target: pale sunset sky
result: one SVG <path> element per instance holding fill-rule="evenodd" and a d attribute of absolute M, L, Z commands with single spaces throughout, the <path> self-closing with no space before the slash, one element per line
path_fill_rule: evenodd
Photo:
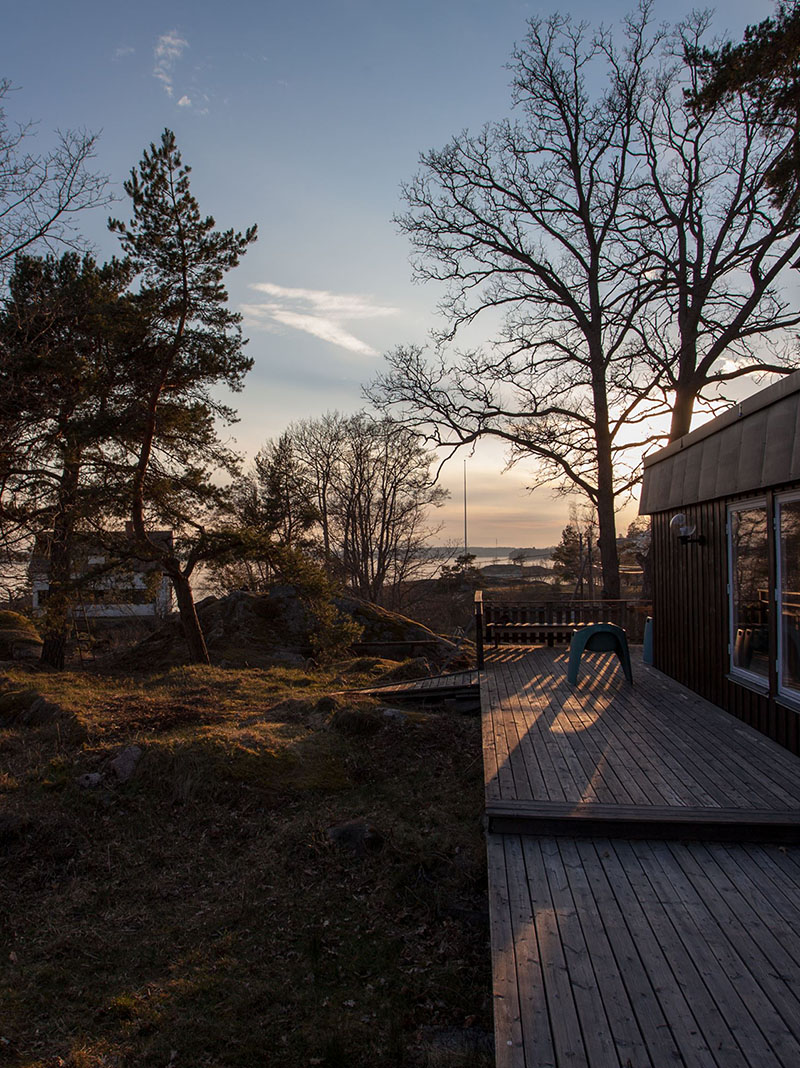
<path fill-rule="evenodd" d="M 412 285 L 408 244 L 391 219 L 402 207 L 399 184 L 415 175 L 419 152 L 444 145 L 453 135 L 507 115 L 510 107 L 508 59 L 530 16 L 552 14 L 555 4 L 506 0 L 316 0 L 205 3 L 140 0 L 136 3 L 32 0 L 4 10 L 0 73 L 17 88 L 5 101 L 9 121 L 38 120 L 37 145 L 44 149 L 53 130 L 79 127 L 100 132 L 95 168 L 109 175 L 116 193 L 147 145 L 167 127 L 174 130 L 203 213 L 213 215 L 221 229 L 259 224 L 259 240 L 227 280 L 232 306 L 242 312 L 254 366 L 243 393 L 233 399 L 242 420 L 230 430 L 240 450 L 250 455 L 291 421 L 336 409 L 349 413 L 364 405 L 360 390 L 382 367 L 382 354 L 400 344 L 424 344 L 438 317 L 436 287 Z M 567 519 L 568 502 L 547 490 L 525 493 L 532 474 L 522 465 L 503 475 L 503 450 L 486 447 L 468 460 L 470 544 L 544 545 L 556 542 Z M 771 15 L 775 5 L 759 0 L 731 0 L 717 9 L 717 31 L 738 39 L 745 25 Z M 454 495 L 438 516 L 445 524 L 438 540 L 462 538 L 462 461 L 458 457 L 442 476 Z M 558 8 L 579 18 L 616 23 L 632 2 L 575 0 Z M 82 227 L 102 260 L 118 252 L 118 241 L 104 229 L 108 209 L 85 216 Z M 655 20 L 680 20 L 695 6 L 688 0 L 656 0 Z M 124 199 L 109 210 L 123 218 L 130 217 Z M 622 515 L 621 529 L 635 513 L 635 507 Z"/>

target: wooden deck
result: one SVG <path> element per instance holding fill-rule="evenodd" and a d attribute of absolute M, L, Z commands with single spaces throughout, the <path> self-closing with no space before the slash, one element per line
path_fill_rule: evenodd
<path fill-rule="evenodd" d="M 504 649 L 489 659 L 481 681 L 494 991 L 497 1064 L 503 1068 L 666 1068 L 756 1068 L 800 1066 L 800 845 L 763 844 L 778 825 L 788 840 L 800 841 L 800 759 L 635 659 L 633 688 L 625 682 L 616 659 L 603 653 L 587 656 L 577 686 L 566 683 L 566 650 Z M 653 837 L 644 837 L 631 823 L 651 823 Z"/>

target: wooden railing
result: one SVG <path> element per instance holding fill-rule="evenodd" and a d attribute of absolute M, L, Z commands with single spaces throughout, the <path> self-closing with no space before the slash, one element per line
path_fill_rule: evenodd
<path fill-rule="evenodd" d="M 514 643 L 539 642 L 544 628 L 563 628 L 562 634 L 568 636 L 574 627 L 593 622 L 607 622 L 616 624 L 626 631 L 629 641 L 640 644 L 643 640 L 645 620 L 652 612 L 652 603 L 635 600 L 561 600 L 528 602 L 516 601 L 486 600 L 482 590 L 475 593 L 475 630 L 478 667 L 483 668 L 485 642 L 490 637 L 494 639 L 505 629 L 513 636 Z"/>

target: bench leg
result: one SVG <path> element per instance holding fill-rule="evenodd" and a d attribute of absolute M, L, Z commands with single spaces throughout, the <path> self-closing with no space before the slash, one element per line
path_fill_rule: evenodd
<path fill-rule="evenodd" d="M 581 656 L 584 649 L 585 642 L 573 635 L 570 645 L 570 650 L 567 674 L 568 682 L 574 686 L 577 682 L 580 666 Z"/>

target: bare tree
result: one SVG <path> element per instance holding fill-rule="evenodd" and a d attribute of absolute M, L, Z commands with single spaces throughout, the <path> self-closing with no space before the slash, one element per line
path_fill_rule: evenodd
<path fill-rule="evenodd" d="M 618 497 L 627 493 L 637 478 L 622 459 L 633 447 L 629 429 L 652 413 L 650 369 L 632 361 L 640 314 L 649 295 L 646 254 L 619 238 L 641 224 L 631 212 L 629 193 L 644 172 L 636 143 L 638 118 L 647 86 L 645 71 L 656 42 L 647 35 L 647 4 L 626 21 L 621 45 L 606 31 L 593 32 L 563 15 L 531 20 L 526 41 L 513 55 L 514 102 L 522 117 L 489 125 L 478 135 L 461 134 L 444 149 L 422 155 L 423 170 L 404 190 L 409 209 L 398 221 L 413 243 L 416 278 L 447 282 L 448 291 L 442 307 L 447 323 L 438 340 L 447 341 L 485 312 L 501 312 L 504 324 L 492 350 L 443 356 L 430 366 L 418 349 L 401 348 L 389 357 L 389 370 L 368 393 L 373 401 L 413 425 L 424 426 L 435 444 L 457 447 L 490 435 L 508 442 L 511 462 L 532 457 L 537 461 L 539 482 L 555 481 L 583 493 L 597 510 L 605 596 L 620 595 L 614 512 Z M 608 78 L 606 90 L 592 98 L 586 84 L 601 68 Z"/>
<path fill-rule="evenodd" d="M 388 356 L 388 369 L 367 391 L 380 409 L 425 432 L 429 441 L 453 450 L 490 435 L 508 443 L 510 463 L 533 458 L 538 480 L 582 493 L 597 511 L 604 597 L 620 596 L 614 509 L 638 480 L 637 461 L 643 447 L 657 438 L 654 417 L 672 415 L 672 435 L 687 431 L 697 399 L 713 404 L 725 383 L 755 371 L 785 373 L 793 368 L 791 330 L 800 320 L 777 288 L 800 248 L 795 200 L 775 209 L 767 180 L 780 140 L 752 98 L 700 117 L 683 98 L 697 84 L 697 70 L 674 61 L 702 37 L 706 20 L 695 16 L 672 35 L 648 28 L 652 2 L 642 0 L 617 39 L 560 15 L 530 21 L 526 42 L 512 54 L 514 101 L 519 119 L 490 124 L 478 135 L 463 133 L 442 150 L 423 154 L 421 173 L 404 189 L 408 210 L 398 221 L 412 242 L 416 278 L 447 284 L 434 358 L 415 347 L 400 347 Z M 480 317 L 502 321 L 490 348 L 468 352 L 444 348 Z M 606 88 L 594 96 L 590 88 L 602 75 Z"/>
<path fill-rule="evenodd" d="M 789 374 L 798 365 L 793 328 L 800 324 L 800 311 L 777 288 L 800 253 L 800 231 L 797 220 L 800 191 L 795 187 L 776 205 L 771 179 L 774 165 L 792 131 L 769 116 L 758 97 L 735 94 L 710 112 L 680 105 L 685 96 L 696 98 L 700 89 L 702 42 L 710 16 L 696 14 L 674 32 L 668 57 L 640 113 L 640 135 L 650 177 L 640 191 L 641 227 L 635 237 L 664 288 L 650 303 L 642 322 L 643 338 L 654 371 L 671 409 L 670 441 L 690 431 L 694 405 L 724 397 L 725 384 L 755 373 Z"/>
<path fill-rule="evenodd" d="M 320 419 L 299 421 L 288 430 L 295 445 L 295 454 L 305 467 L 312 503 L 318 515 L 321 546 L 327 564 L 359 596 L 379 604 L 388 600 L 394 605 L 402 583 L 409 579 L 420 561 L 420 550 L 433 532 L 428 525 L 428 510 L 441 504 L 447 495 L 443 489 L 434 485 L 431 473 L 433 456 L 423 448 L 418 435 L 388 420 L 376 420 L 364 414 L 349 416 L 329 413 Z"/>
<path fill-rule="evenodd" d="M 36 134 L 34 123 L 11 124 L 3 106 L 13 88 L 8 80 L 0 79 L 0 278 L 3 278 L 16 255 L 42 245 L 52 249 L 57 246 L 79 247 L 75 216 L 87 208 L 109 203 L 108 179 L 87 169 L 94 154 L 97 137 L 84 131 L 59 132 L 54 147 L 43 152 L 37 152 L 32 144 Z"/>
<path fill-rule="evenodd" d="M 296 447 L 297 454 L 302 457 L 310 491 L 310 500 L 316 508 L 319 518 L 322 556 L 327 565 L 335 559 L 332 536 L 336 494 L 337 465 L 345 443 L 347 419 L 337 412 L 329 413 L 318 418 L 299 421 L 291 426 L 289 434 Z"/>

